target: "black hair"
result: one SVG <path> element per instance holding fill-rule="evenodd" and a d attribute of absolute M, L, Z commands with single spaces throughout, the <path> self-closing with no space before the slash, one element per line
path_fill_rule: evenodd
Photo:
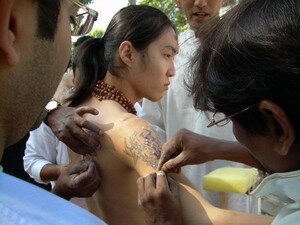
<path fill-rule="evenodd" d="M 81 103 L 91 92 L 98 80 L 103 80 L 107 71 L 116 76 L 118 76 L 118 70 L 122 67 L 118 62 L 116 55 L 118 48 L 123 41 L 130 41 L 133 46 L 139 51 L 143 51 L 168 28 L 171 27 L 176 32 L 175 26 L 163 12 L 153 7 L 145 5 L 131 5 L 121 9 L 114 15 L 101 39 L 96 38 L 85 41 L 78 49 L 79 55 L 78 53 L 77 61 L 81 79 L 78 83 L 78 87 L 74 93 L 70 98 L 71 101 L 70 106 L 75 106 Z"/>
<path fill-rule="evenodd" d="M 103 58 L 102 51 L 104 47 L 101 39 L 97 38 L 88 38 L 79 45 L 75 54 L 73 62 L 73 72 L 75 76 L 75 66 L 79 71 L 78 83 L 76 84 L 76 88 L 74 92 L 66 101 L 70 101 L 70 106 L 76 106 L 80 104 L 90 93 L 96 84 L 99 78 L 99 75 L 106 73 L 106 66 L 102 63 L 104 59 Z"/>
<path fill-rule="evenodd" d="M 192 76 L 189 85 L 193 97 L 195 109 L 224 113 L 228 115 L 238 112 L 247 107 L 257 103 L 264 99 L 272 101 L 282 107 L 299 135 L 300 123 L 300 54 L 300 15 L 299 0 L 248 0 L 243 1 L 228 12 L 223 18 L 214 20 L 206 26 L 205 35 L 197 54 L 194 59 Z M 261 113 L 256 106 L 251 109 L 233 118 L 249 132 L 263 134 L 268 132 Z"/>
<path fill-rule="evenodd" d="M 84 36 L 79 37 L 74 44 L 74 48 L 76 48 L 85 41 L 94 37 L 88 35 L 84 35 Z"/>
<path fill-rule="evenodd" d="M 57 30 L 58 17 L 60 12 L 61 4 L 60 5 L 60 0 L 37 0 L 38 23 L 37 37 L 43 39 L 54 41 L 54 37 Z"/>
<path fill-rule="evenodd" d="M 78 49 L 81 44 L 90 39 L 93 39 L 93 37 L 88 35 L 83 36 L 79 37 L 73 45 L 73 49 L 71 59 L 71 64 L 74 75 L 75 75 L 75 71 L 78 66 L 79 62 L 79 60 L 80 56 L 79 58 L 77 51 L 78 53 Z M 86 50 L 82 50 L 80 51 L 84 51 Z"/>

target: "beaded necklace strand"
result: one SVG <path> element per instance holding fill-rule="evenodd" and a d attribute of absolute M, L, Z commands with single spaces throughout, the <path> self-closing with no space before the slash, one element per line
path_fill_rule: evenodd
<path fill-rule="evenodd" d="M 110 85 L 101 80 L 99 80 L 96 85 L 92 92 L 92 95 L 98 99 L 99 101 L 106 100 L 111 100 L 115 101 L 121 105 L 128 113 L 136 114 L 137 113 L 132 102 L 128 99 L 126 98 L 122 92 L 117 90 L 113 85 Z"/>

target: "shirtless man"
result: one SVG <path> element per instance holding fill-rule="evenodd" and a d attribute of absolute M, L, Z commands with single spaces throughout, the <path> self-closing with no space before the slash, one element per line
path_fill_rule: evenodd
<path fill-rule="evenodd" d="M 78 88 L 73 97 L 71 106 L 85 105 L 96 108 L 99 112 L 99 116 L 88 116 L 88 120 L 100 123 L 105 134 L 101 140 L 102 150 L 93 158 L 101 174 L 102 182 L 98 190 L 87 202 L 89 209 L 108 223 L 113 225 L 132 224 L 145 225 L 145 218 L 137 202 L 137 190 L 136 181 L 139 176 L 155 171 L 160 155 L 162 143 L 149 123 L 135 115 L 133 104 L 143 97 L 156 101 L 160 99 L 170 83 L 170 77 L 175 76 L 174 63 L 174 57 L 178 51 L 178 43 L 174 26 L 166 16 L 158 10 L 148 6 L 134 5 L 121 9 L 113 18 L 102 39 L 89 40 L 80 47 L 87 48 L 81 59 L 80 74 L 89 73 L 89 77 L 94 73 L 95 79 L 81 81 L 82 88 Z M 180 174 L 174 176 L 175 181 L 180 183 L 179 195 L 183 212 L 183 220 L 185 224 L 199 224 L 200 218 L 206 224 L 211 224 L 211 220 L 217 224 L 222 224 L 218 217 L 221 213 L 229 217 L 233 217 L 240 213 L 218 210 L 210 205 L 185 177 Z M 70 150 L 70 159 L 74 162 L 81 159 L 81 155 L 76 155 Z M 271 221 L 269 217 L 258 216 L 258 225 L 263 221 Z M 205 212 L 199 213 L 201 208 L 206 208 Z"/>

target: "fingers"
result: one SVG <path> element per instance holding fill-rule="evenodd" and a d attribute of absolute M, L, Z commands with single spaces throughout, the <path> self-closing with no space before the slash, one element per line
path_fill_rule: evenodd
<path fill-rule="evenodd" d="M 158 164 L 157 170 L 161 170 L 162 169 L 164 164 L 169 160 L 175 157 L 182 152 L 176 141 L 176 139 L 175 137 L 171 137 L 162 147 L 162 153 L 160 158 Z"/>
<path fill-rule="evenodd" d="M 156 173 L 151 173 L 144 176 L 145 177 L 141 177 L 137 180 L 138 192 L 138 205 L 141 206 L 145 206 L 153 203 L 153 193 L 157 192 L 156 191 Z"/>
<path fill-rule="evenodd" d="M 87 161 L 82 163 L 81 164 L 82 168 L 85 169 L 85 170 L 76 176 L 75 175 L 74 181 L 78 191 L 78 197 L 89 197 L 93 195 L 96 190 L 97 190 L 101 183 L 101 180 L 98 172 L 95 165 L 92 161 Z M 80 167 L 81 166 L 77 167 L 80 168 Z"/>
<path fill-rule="evenodd" d="M 84 106 L 77 108 L 76 111 L 81 118 L 84 114 L 89 113 L 94 115 L 98 115 L 99 114 L 98 110 L 95 109 L 95 108 L 87 106 Z"/>
<path fill-rule="evenodd" d="M 62 107 L 50 114 L 51 118 L 48 119 L 49 125 L 57 137 L 67 145 L 75 152 L 83 155 L 88 154 L 92 154 L 96 152 L 96 150 L 101 148 L 100 140 L 99 135 L 103 135 L 99 125 L 82 117 L 85 113 L 89 113 L 95 115 L 99 114 L 97 110 L 91 107 L 84 106 L 77 109 L 70 107 Z"/>
<path fill-rule="evenodd" d="M 147 174 L 145 177 L 144 186 L 145 184 L 145 189 L 150 190 L 154 190 L 156 187 L 156 173 L 149 173 L 151 174 Z"/>
<path fill-rule="evenodd" d="M 180 204 L 178 198 L 176 197 L 177 193 L 177 187 L 175 181 L 172 179 L 169 181 L 166 175 L 162 170 L 156 173 L 152 173 L 138 179 L 137 182 L 139 194 L 139 204 L 144 214 L 144 218 L 147 224 L 183 224 L 180 208 Z"/>
<path fill-rule="evenodd" d="M 87 154 L 91 154 L 95 152 L 97 150 L 101 148 L 101 145 L 99 136 L 95 134 L 91 134 L 90 132 L 87 132 L 80 127 L 75 124 L 73 124 L 70 128 L 70 134 L 68 138 L 64 138 L 65 140 L 64 142 L 75 152 L 83 155 Z"/>
<path fill-rule="evenodd" d="M 174 150 L 173 148 L 169 149 L 165 149 L 163 145 L 162 152 L 161 156 L 158 162 L 158 165 L 157 170 L 161 170 L 164 164 L 169 160 L 170 160 L 171 156 L 174 155 Z"/>
<path fill-rule="evenodd" d="M 87 170 L 91 163 L 94 163 L 91 161 L 83 160 L 81 161 L 80 161 L 73 165 L 69 168 L 69 174 L 78 174 L 83 172 Z"/>
<path fill-rule="evenodd" d="M 78 109 L 76 110 L 77 116 L 76 113 L 74 119 L 76 124 L 80 127 L 95 133 L 95 134 L 102 135 L 103 135 L 103 133 L 100 127 L 97 123 L 93 122 L 90 121 L 84 118 L 80 115 L 81 114 L 77 112 Z"/>
<path fill-rule="evenodd" d="M 179 154 L 178 156 L 174 158 L 169 160 L 162 166 L 161 170 L 162 170 L 168 173 L 169 172 L 177 173 L 180 172 L 180 168 L 184 165 L 184 163 L 183 159 L 182 154 Z"/>
<path fill-rule="evenodd" d="M 81 142 L 78 147 L 72 148 L 75 152 L 82 154 L 82 152 L 85 153 L 91 154 L 96 151 L 96 150 L 101 148 L 101 144 L 100 142 L 99 135 L 102 137 L 103 133 L 100 127 L 97 123 L 90 121 L 82 117 L 85 113 L 98 114 L 97 110 L 91 107 L 84 106 L 79 108 L 75 110 L 75 114 L 74 119 L 75 124 L 73 124 L 70 130 L 71 134 L 77 139 Z"/>
<path fill-rule="evenodd" d="M 172 192 L 174 196 L 177 197 L 179 196 L 179 190 L 178 183 L 176 183 L 174 179 L 170 177 L 168 177 L 168 180 L 169 188 L 171 192 L 171 194 Z"/>
<path fill-rule="evenodd" d="M 142 195 L 143 195 L 145 191 L 145 185 L 144 181 L 145 181 L 144 177 L 139 177 L 137 180 L 138 196 L 138 205 L 141 206 L 142 206 L 141 194 Z"/>
<path fill-rule="evenodd" d="M 157 188 L 161 189 L 162 190 L 170 190 L 169 187 L 168 180 L 166 175 L 165 172 L 161 171 L 157 172 L 156 182 Z"/>

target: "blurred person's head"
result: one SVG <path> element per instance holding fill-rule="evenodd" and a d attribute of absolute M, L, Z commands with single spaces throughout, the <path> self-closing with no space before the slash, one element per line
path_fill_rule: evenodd
<path fill-rule="evenodd" d="M 78 65 L 79 65 L 79 61 L 78 50 L 81 44 L 82 44 L 86 41 L 94 38 L 91 36 L 86 35 L 84 36 L 79 37 L 73 45 L 74 47 L 73 52 L 72 65 L 73 81 L 74 85 L 77 85 L 79 82 L 80 77 Z"/>
<path fill-rule="evenodd" d="M 34 123 L 48 101 L 52 97 L 65 70 L 69 61 L 70 56 L 71 34 L 70 25 L 73 23 L 80 5 L 76 0 L 32 0 L 8 1 L 0 0 L 1 5 L 0 10 L 0 73 L 1 81 L 0 94 L 1 98 L 0 107 L 0 140 L 1 148 L 12 144 L 22 138 Z"/>
<path fill-rule="evenodd" d="M 85 41 L 94 37 L 87 35 L 83 35 L 85 36 L 81 36 L 76 40 L 77 41 L 73 44 L 75 49 L 79 47 L 79 45 L 80 45 Z"/>
<path fill-rule="evenodd" d="M 232 120 L 234 133 L 238 141 L 247 147 L 256 159 L 270 172 L 282 172 L 300 169 L 300 110 L 299 106 L 300 98 L 300 28 L 299 24 L 300 14 L 300 2 L 296 0 L 250 0 L 242 2 L 227 13 L 222 19 L 215 22 L 213 26 L 206 26 L 206 35 L 195 59 L 194 70 L 191 88 L 196 109 L 205 110 L 224 113 L 226 117 Z M 216 121 L 210 125 L 221 126 L 223 122 Z"/>
<path fill-rule="evenodd" d="M 180 7 L 185 15 L 187 21 L 192 29 L 196 29 L 196 27 L 214 17 L 219 15 L 220 10 L 222 6 L 226 0 L 175 0 L 178 7 Z"/>

